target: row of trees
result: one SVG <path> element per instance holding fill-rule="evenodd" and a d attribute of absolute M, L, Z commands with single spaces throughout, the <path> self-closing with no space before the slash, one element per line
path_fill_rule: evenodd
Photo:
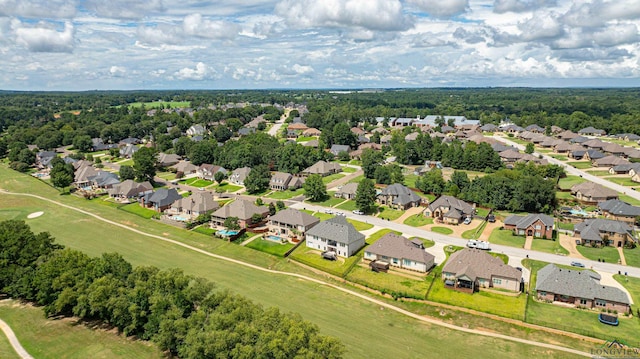
<path fill-rule="evenodd" d="M 344 351 L 343 345 L 336 339 L 319 335 L 317 326 L 301 319 L 299 315 L 282 313 L 276 308 L 265 309 L 238 295 L 215 289 L 214 283 L 190 276 L 177 269 L 161 270 L 155 267 L 134 267 L 118 254 L 105 254 L 95 259 L 77 251 L 61 248 L 48 233 L 34 234 L 24 222 L 12 220 L 0 223 L 0 290 L 13 297 L 34 302 L 42 306 L 48 316 L 76 316 L 84 320 L 101 321 L 118 329 L 121 333 L 152 341 L 162 350 L 182 358 L 280 358 L 303 357 L 340 358 Z"/>

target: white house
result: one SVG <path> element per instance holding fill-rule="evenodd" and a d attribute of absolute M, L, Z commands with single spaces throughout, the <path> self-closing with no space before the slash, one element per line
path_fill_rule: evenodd
<path fill-rule="evenodd" d="M 317 250 L 333 252 L 338 256 L 346 258 L 351 256 L 365 245 L 365 236 L 357 230 L 351 223 L 347 222 L 344 216 L 337 216 L 322 222 L 309 229 L 306 233 L 306 246 Z"/>

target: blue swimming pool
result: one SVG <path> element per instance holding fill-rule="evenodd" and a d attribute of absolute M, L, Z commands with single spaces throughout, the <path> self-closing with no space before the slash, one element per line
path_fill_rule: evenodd
<path fill-rule="evenodd" d="M 236 235 L 240 232 L 236 230 L 230 230 L 224 229 L 216 232 L 219 235 L 223 236 L 227 236 L 227 237 Z"/>
<path fill-rule="evenodd" d="M 186 222 L 188 219 L 186 217 L 178 216 L 174 215 L 173 217 L 172 215 L 172 219 L 176 221 Z"/>
<path fill-rule="evenodd" d="M 273 235 L 270 235 L 266 236 L 266 239 L 272 241 L 280 243 L 282 242 L 283 238 Z"/>
<path fill-rule="evenodd" d="M 587 216 L 588 214 L 587 212 L 581 209 L 582 210 L 571 209 L 570 212 L 571 214 L 576 215 Z"/>

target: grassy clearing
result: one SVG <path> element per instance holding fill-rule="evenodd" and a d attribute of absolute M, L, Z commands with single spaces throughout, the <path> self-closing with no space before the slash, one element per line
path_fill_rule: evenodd
<path fill-rule="evenodd" d="M 49 359 L 66 358 L 74 359 L 89 358 L 164 358 L 163 354 L 153 345 L 147 342 L 131 340 L 118 335 L 111 331 L 89 328 L 73 319 L 51 320 L 45 318 L 41 308 L 23 305 L 13 300 L 0 301 L 0 316 L 13 330 L 23 346 L 35 358 Z M 16 353 L 12 355 L 2 355 L 2 358 L 10 358 L 17 357 Z M 0 335 L 5 338 L 4 334 Z"/>
<path fill-rule="evenodd" d="M 586 179 L 582 178 L 583 177 L 569 175 L 569 176 L 560 179 L 558 183 L 558 187 L 561 189 L 565 190 L 569 190 L 574 185 L 586 182 Z"/>
<path fill-rule="evenodd" d="M 165 180 L 171 181 L 176 179 L 176 174 L 172 172 L 159 172 L 155 175 Z"/>
<path fill-rule="evenodd" d="M 508 230 L 500 230 L 499 228 L 495 228 L 491 233 L 488 240 L 492 243 L 500 245 L 505 245 L 514 247 L 523 248 L 526 240 L 524 237 L 514 235 L 512 231 Z"/>
<path fill-rule="evenodd" d="M 589 161 L 577 161 L 573 162 L 568 162 L 568 164 L 578 169 L 589 169 L 593 167 L 591 162 Z"/>
<path fill-rule="evenodd" d="M 281 257 L 284 257 L 284 254 L 294 246 L 293 244 L 289 243 L 284 243 L 286 244 L 279 243 L 259 237 L 253 240 L 246 245 L 246 247 L 254 249 Z"/>
<path fill-rule="evenodd" d="M 394 296 L 399 296 L 420 299 L 424 299 L 430 283 L 424 279 L 412 278 L 394 273 L 392 269 L 387 273 L 376 273 L 365 267 L 357 265 L 347 274 L 347 279 L 352 281 Z"/>
<path fill-rule="evenodd" d="M 345 173 L 353 173 L 357 171 L 357 169 L 353 167 L 343 166 L 342 167 L 342 171 Z"/>
<path fill-rule="evenodd" d="M 585 172 L 595 176 L 608 176 L 612 175 L 608 172 L 610 171 L 602 170 L 590 170 Z"/>
<path fill-rule="evenodd" d="M 347 222 L 352 223 L 350 224 L 354 225 L 355 229 L 359 231 L 365 231 L 369 229 L 373 228 L 373 225 L 371 224 L 356 220 L 349 218 L 347 218 Z"/>
<path fill-rule="evenodd" d="M 425 215 L 420 214 L 416 214 L 407 218 L 402 223 L 413 227 L 419 227 L 430 224 L 433 224 L 433 218 L 424 216 Z"/>
<path fill-rule="evenodd" d="M 357 261 L 361 260 L 361 255 L 355 255 L 348 258 L 344 258 L 340 257 L 336 260 L 329 260 L 322 258 L 320 250 L 315 250 L 306 246 L 306 243 L 303 243 L 290 254 L 288 258 L 290 258 L 294 260 L 321 270 L 328 273 L 341 277 L 345 275 L 353 266 Z"/>
<path fill-rule="evenodd" d="M 326 184 L 330 183 L 343 177 L 345 177 L 345 174 L 341 173 L 336 173 L 322 178 L 323 183 Z"/>
<path fill-rule="evenodd" d="M 281 191 L 274 191 L 270 194 L 266 196 L 268 198 L 284 200 L 285 199 L 290 199 L 304 194 L 304 188 L 300 188 L 294 191 L 289 190 Z"/>
<path fill-rule="evenodd" d="M 640 247 L 637 247 L 633 249 L 623 249 L 623 251 L 627 265 L 635 267 L 640 267 Z M 639 301 L 635 303 L 640 306 L 640 301 Z"/>
<path fill-rule="evenodd" d="M 336 208 L 345 210 L 350 211 L 356 210 L 357 209 L 357 205 L 355 201 L 351 200 L 347 200 L 336 207 Z"/>
<path fill-rule="evenodd" d="M 565 248 L 560 245 L 559 241 L 548 240 L 542 239 L 534 239 L 532 242 L 532 250 L 562 255 L 568 255 L 569 253 Z"/>
<path fill-rule="evenodd" d="M 568 157 L 564 155 L 556 154 L 550 154 L 549 156 L 555 159 L 562 161 L 567 161 L 568 159 Z"/>
<path fill-rule="evenodd" d="M 447 227 L 442 227 L 437 226 L 429 228 L 433 232 L 434 232 L 442 234 L 447 235 L 453 234 L 454 231 L 451 229 Z"/>
<path fill-rule="evenodd" d="M 210 228 L 208 224 L 205 224 L 201 225 L 192 229 L 192 231 L 209 236 L 213 236 L 217 230 L 212 228 Z"/>
<path fill-rule="evenodd" d="M 382 219 L 385 219 L 391 221 L 395 220 L 402 216 L 403 213 L 404 215 L 404 211 L 397 210 L 386 207 L 380 207 L 384 209 L 379 213 L 378 217 Z"/>
<path fill-rule="evenodd" d="M 359 176 L 352 178 L 354 179 L 349 180 L 349 183 L 358 183 L 360 182 L 365 178 L 364 175 L 359 175 Z"/>
<path fill-rule="evenodd" d="M 639 183 L 632 181 L 631 178 L 627 177 L 606 177 L 605 179 L 611 182 L 624 186 L 632 187 L 640 185 L 639 184 Z"/>
<path fill-rule="evenodd" d="M 155 101 L 151 102 L 136 102 L 125 105 L 131 108 L 136 108 L 144 106 L 146 108 L 152 109 L 165 108 L 187 108 L 191 106 L 190 101 Z M 120 105 L 115 107 L 121 107 Z"/>
<path fill-rule="evenodd" d="M 630 196 L 622 194 L 620 194 L 619 197 L 620 200 L 628 203 L 629 204 L 636 206 L 640 206 L 640 200 L 638 200 Z"/>
<path fill-rule="evenodd" d="M 620 259 L 619 254 L 616 248 L 607 246 L 600 248 L 589 247 L 580 245 L 576 248 L 583 256 L 592 260 L 596 260 L 601 259 L 608 263 L 618 263 L 619 259 Z"/>
<path fill-rule="evenodd" d="M 329 192 L 328 195 L 329 196 L 326 200 L 319 202 L 312 202 L 308 200 L 307 201 L 307 202 L 326 207 L 332 207 L 344 201 L 344 199 L 343 198 L 339 198 L 333 197 L 333 193 Z"/>
<path fill-rule="evenodd" d="M 231 184 L 227 182 L 223 182 L 212 187 L 210 189 L 218 193 L 232 193 L 237 191 L 243 188 L 244 187 L 232 184 Z"/>
<path fill-rule="evenodd" d="M 374 243 L 380 238 L 386 234 L 392 232 L 398 235 L 401 235 L 401 233 L 387 228 L 378 231 L 372 234 L 368 237 L 366 239 L 366 243 L 369 245 Z"/>
<path fill-rule="evenodd" d="M 179 183 L 191 186 L 200 188 L 210 186 L 214 184 L 214 182 L 194 177 L 184 180 L 180 180 Z"/>
<path fill-rule="evenodd" d="M 636 308 L 640 305 L 640 278 L 632 277 L 627 277 L 629 276 L 614 274 L 614 279 L 625 287 L 629 292 Z"/>
<path fill-rule="evenodd" d="M 156 211 L 146 208 L 142 207 L 140 204 L 136 203 L 132 203 L 124 206 L 120 207 L 120 209 L 126 212 L 131 213 L 137 215 L 146 219 L 150 219 L 154 216 L 158 214 Z"/>
<path fill-rule="evenodd" d="M 297 138 L 296 137 L 296 142 L 305 142 L 317 139 L 317 137 L 315 136 L 301 136 Z"/>
<path fill-rule="evenodd" d="M 560 229 L 566 230 L 573 231 L 574 229 L 575 224 L 568 222 L 559 222 L 558 220 L 557 225 L 557 227 Z"/>
<path fill-rule="evenodd" d="M 404 185 L 411 188 L 416 188 L 415 184 L 417 179 L 421 176 L 419 176 L 414 174 L 409 174 L 404 176 Z"/>

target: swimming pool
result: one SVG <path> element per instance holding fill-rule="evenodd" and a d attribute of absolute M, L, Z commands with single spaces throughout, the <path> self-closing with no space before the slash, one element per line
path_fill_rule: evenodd
<path fill-rule="evenodd" d="M 283 241 L 283 238 L 273 235 L 269 235 L 265 237 L 268 240 L 280 243 Z"/>
<path fill-rule="evenodd" d="M 188 218 L 180 216 L 175 215 L 171 217 L 173 220 L 178 221 L 185 222 L 189 219 Z"/>
<path fill-rule="evenodd" d="M 216 234 L 223 236 L 233 236 L 238 234 L 240 232 L 236 230 L 230 230 L 224 229 L 216 232 Z"/>
<path fill-rule="evenodd" d="M 581 209 L 582 210 L 571 209 L 570 212 L 571 214 L 576 215 L 587 216 L 588 214 L 587 212 Z"/>

